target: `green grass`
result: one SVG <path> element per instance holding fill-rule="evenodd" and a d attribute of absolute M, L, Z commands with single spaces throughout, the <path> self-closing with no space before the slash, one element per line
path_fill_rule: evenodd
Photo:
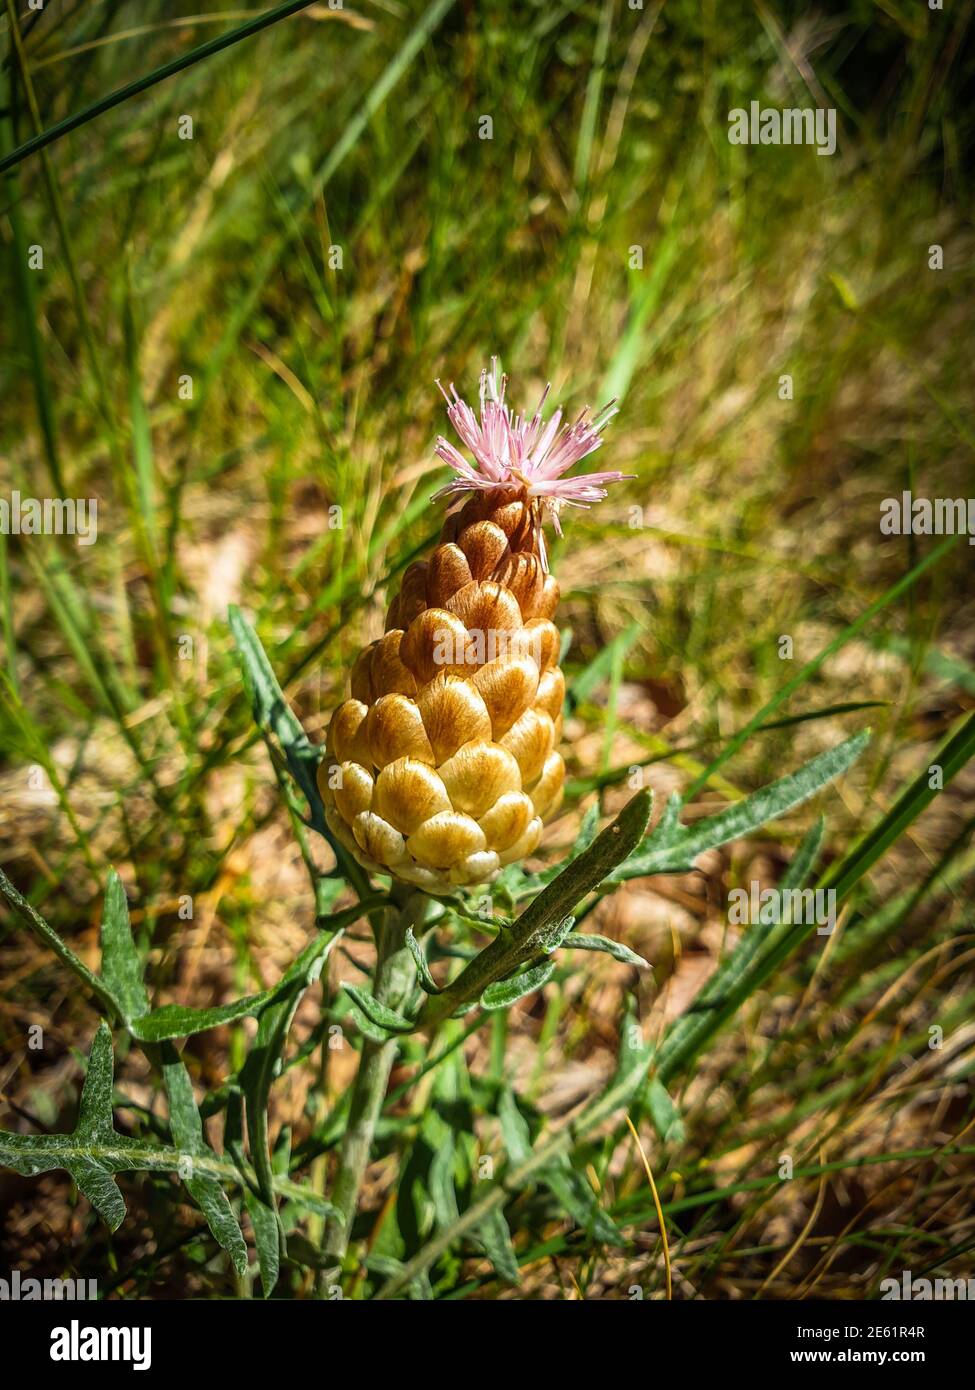
<path fill-rule="evenodd" d="M 589 805 L 615 816 L 635 765 L 658 801 L 680 789 L 691 826 L 871 725 L 871 748 L 843 780 L 771 825 L 709 852 L 698 873 L 635 880 L 588 900 L 585 929 L 620 938 L 655 965 L 652 982 L 599 954 L 566 953 L 543 993 L 433 1052 L 407 1038 L 377 1135 L 382 1154 L 355 1237 L 369 1239 L 373 1266 L 349 1269 L 348 1294 L 370 1297 L 409 1260 L 415 1290 L 446 1298 L 510 1296 L 475 1246 L 455 1235 L 437 1152 L 454 1133 L 453 1176 L 466 1215 L 479 1156 L 511 1157 L 510 1088 L 533 1139 L 557 1145 L 576 1178 L 625 1238 L 615 1249 L 541 1182 L 504 1204 L 526 1298 L 661 1296 L 658 1219 L 621 1110 L 607 1127 L 560 1138 L 561 1108 L 614 1072 L 625 1000 L 633 998 L 648 1037 L 688 1039 L 666 1079 L 681 1125 L 646 1088 L 629 1101 L 661 1194 L 678 1297 L 867 1297 L 887 1271 L 969 1273 L 972 1163 L 970 714 L 974 676 L 968 545 L 879 534 L 879 501 L 903 490 L 954 498 L 971 491 L 973 297 L 967 15 L 853 1 L 832 21 L 796 4 L 543 5 L 370 4 L 296 14 L 260 29 L 235 6 L 68 2 L 21 15 L 21 53 L 0 16 L 0 291 L 0 492 L 98 498 L 99 543 L 0 536 L 2 806 L 0 865 L 87 966 L 111 864 L 123 875 L 151 1004 L 207 1008 L 272 986 L 348 894 L 315 898 L 333 861 L 255 727 L 234 655 L 227 606 L 244 609 L 306 733 L 317 743 L 359 647 L 378 632 L 387 587 L 438 532 L 432 445 L 445 423 L 435 377 L 473 394 L 479 367 L 500 352 L 517 402 L 532 402 L 547 379 L 570 408 L 621 398 L 599 462 L 637 476 L 599 509 L 571 516 L 553 549 L 568 645 L 570 798 L 539 863 L 563 858 Z M 157 1232 L 154 1251 L 77 1213 L 64 1173 L 9 1192 L 0 1260 L 53 1273 L 68 1264 L 119 1295 L 219 1296 L 238 1289 L 232 1265 L 167 1174 L 122 1176 L 127 1204 Z M 365 922 L 299 1003 L 270 1104 L 269 1148 L 260 1161 L 281 1194 L 328 1195 L 358 1043 L 341 981 L 372 960 Z M 96 1017 L 50 953 L 0 915 L 0 1129 L 69 1132 Z M 777 884 L 821 812 L 827 822 L 818 863 L 845 903 L 832 938 L 783 926 L 738 981 L 720 1031 L 692 1003 L 707 970 L 730 957 L 727 891 L 754 878 Z M 253 1028 L 239 1022 L 189 1038 L 182 1053 L 224 1174 L 233 1171 L 228 1081 L 243 1069 Z M 818 90 L 839 110 L 839 152 L 729 145 L 726 113 L 739 104 L 809 105 Z M 117 1126 L 143 1136 L 166 1110 L 158 1077 L 123 1031 L 116 1035 Z M 312 1296 L 323 1210 L 284 1203 L 289 1251 L 276 1296 Z M 485 938 L 458 918 L 452 946 L 463 952 Z M 941 757 L 946 788 L 936 795 L 927 770 Z M 945 270 L 928 269 L 930 244 L 944 245 Z M 328 1049 L 331 1026 L 348 1028 L 344 1050 Z"/>

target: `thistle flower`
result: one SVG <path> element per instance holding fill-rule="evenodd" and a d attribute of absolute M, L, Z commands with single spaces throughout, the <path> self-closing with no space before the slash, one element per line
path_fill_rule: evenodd
<path fill-rule="evenodd" d="M 385 635 L 362 650 L 351 671 L 351 696 L 332 715 L 318 778 L 331 831 L 362 865 L 435 893 L 492 881 L 503 867 L 535 851 L 544 822 L 560 805 L 565 772 L 560 743 L 565 682 L 559 666 L 560 638 L 552 620 L 559 600 L 559 585 L 549 570 L 541 525 L 549 517 L 558 531 L 561 506 L 588 506 L 625 475 L 609 471 L 566 478 L 566 471 L 602 444 L 601 430 L 615 412 L 612 403 L 591 419 L 587 408 L 571 424 L 563 424 L 561 408 L 543 420 L 546 390 L 533 416 L 515 415 L 506 401 L 507 381 L 494 358 L 480 380 L 480 419 L 451 386 L 446 412 L 473 462 L 442 437 L 435 451 L 458 475 L 435 496 L 455 499 L 430 559 L 410 564 L 388 611 Z"/>

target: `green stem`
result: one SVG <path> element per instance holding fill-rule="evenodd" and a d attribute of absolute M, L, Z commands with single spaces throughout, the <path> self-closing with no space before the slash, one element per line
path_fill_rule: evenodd
<path fill-rule="evenodd" d="M 376 1124 L 383 1105 L 390 1074 L 399 1044 L 395 1038 L 379 1043 L 366 1038 L 363 1045 L 359 1067 L 352 1090 L 348 1123 L 340 1148 L 337 1172 L 330 1200 L 337 1214 L 329 1218 L 325 1233 L 324 1252 L 334 1263 L 332 1270 L 325 1273 L 325 1283 L 334 1278 L 347 1250 L 364 1174 L 369 1161 Z M 412 955 L 406 945 L 406 930 L 423 919 L 428 905 L 427 900 L 419 895 L 411 895 L 400 908 L 389 911 L 379 932 L 373 994 L 382 1003 L 397 1011 L 405 1004 L 414 985 L 416 972 Z"/>

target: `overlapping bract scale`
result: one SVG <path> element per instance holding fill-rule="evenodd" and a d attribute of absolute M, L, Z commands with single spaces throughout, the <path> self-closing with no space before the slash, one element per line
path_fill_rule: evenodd
<path fill-rule="evenodd" d="M 559 806 L 565 767 L 558 751 L 565 686 L 558 664 L 559 638 L 552 621 L 560 591 L 540 557 L 537 525 L 529 502 L 511 499 L 511 493 L 479 493 L 448 520 L 431 559 L 411 564 L 390 607 L 384 636 L 364 649 L 352 668 L 350 697 L 332 714 L 318 780 L 332 832 L 362 865 L 433 892 L 490 882 L 503 867 L 534 852 L 545 820 Z"/>

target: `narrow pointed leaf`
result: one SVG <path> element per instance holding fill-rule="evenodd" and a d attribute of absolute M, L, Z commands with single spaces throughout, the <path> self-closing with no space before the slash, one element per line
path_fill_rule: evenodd
<path fill-rule="evenodd" d="M 204 1139 L 202 1123 L 188 1071 L 172 1044 L 167 1042 L 162 1049 L 163 1080 L 169 1103 L 170 1130 L 176 1147 L 180 1150 L 184 1160 L 179 1172 L 188 1191 L 203 1213 L 213 1236 L 228 1253 L 239 1275 L 245 1273 L 248 1261 L 246 1245 L 238 1222 L 225 1192 L 215 1177 L 200 1170 L 193 1161 L 211 1153 Z"/>
<path fill-rule="evenodd" d="M 207 1009 L 188 1008 L 180 1005 L 164 1005 L 131 1022 L 128 1029 L 137 1040 L 152 1043 L 187 1036 L 249 1016 L 260 1017 L 263 1011 L 298 986 L 305 988 L 318 978 L 325 958 L 340 933 L 363 914 L 384 901 L 377 897 L 372 897 L 330 916 L 328 928 L 318 933 L 291 964 L 277 983 L 268 990 Z"/>
<path fill-rule="evenodd" d="M 246 1245 L 240 1227 L 229 1200 L 217 1179 L 207 1175 L 197 1175 L 184 1177 L 184 1184 L 203 1214 L 210 1230 L 217 1242 L 229 1255 L 237 1273 L 243 1275 L 246 1271 L 248 1262 Z"/>
<path fill-rule="evenodd" d="M 278 1281 L 280 1270 L 280 1234 L 279 1221 L 276 1212 L 249 1189 L 245 1189 L 245 1204 L 252 1224 L 259 1265 L 262 1292 L 265 1299 L 270 1297 Z"/>
<path fill-rule="evenodd" d="M 520 1273 L 516 1254 L 512 1244 L 510 1230 L 503 1213 L 499 1208 L 495 1208 L 475 1228 L 474 1237 L 481 1246 L 487 1259 L 498 1276 L 510 1285 L 520 1284 Z"/>
<path fill-rule="evenodd" d="M 112 1103 L 114 1068 L 111 1033 L 106 1023 L 100 1022 L 93 1041 L 80 1102 L 79 1114 L 75 1135 L 91 1138 L 102 1138 L 113 1133 Z"/>
<path fill-rule="evenodd" d="M 254 719 L 263 738 L 271 747 L 275 741 L 283 751 L 291 775 L 307 801 L 312 825 L 330 844 L 345 877 L 361 898 L 369 894 L 369 881 L 363 870 L 332 835 L 325 822 L 323 805 L 316 780 L 320 752 L 310 741 L 284 695 L 270 662 L 256 633 L 235 604 L 228 608 L 228 619 L 235 641 L 243 681 L 251 706 Z"/>
<path fill-rule="evenodd" d="M 343 989 L 348 993 L 360 1010 L 373 1025 L 385 1034 L 406 1033 L 414 1031 L 416 1024 L 409 1019 L 379 1001 L 375 996 L 365 989 L 343 982 Z"/>
<path fill-rule="evenodd" d="M 674 1101 L 660 1081 L 654 1077 L 649 1086 L 647 1092 L 647 1102 L 650 1115 L 660 1136 L 665 1142 L 682 1143 L 685 1137 L 684 1125 L 679 1111 Z"/>
<path fill-rule="evenodd" d="M 149 1009 L 149 1001 L 143 980 L 143 966 L 132 937 L 128 904 L 123 884 L 113 868 L 109 874 L 104 903 L 101 930 L 101 976 L 124 1008 L 126 1022 L 146 1014 Z"/>
<path fill-rule="evenodd" d="M 439 994 L 441 990 L 432 976 L 424 953 L 413 932 L 412 927 L 408 927 L 406 934 L 406 943 L 415 963 L 419 980 L 425 992 L 432 995 Z"/>
<path fill-rule="evenodd" d="M 539 989 L 550 979 L 556 967 L 555 961 L 547 961 L 509 979 L 494 983 L 484 990 L 479 1001 L 481 1007 L 489 1011 L 509 1008 L 518 1000 Z"/>
<path fill-rule="evenodd" d="M 778 818 L 815 794 L 848 769 L 861 756 L 871 736 L 866 730 L 818 756 L 796 771 L 689 828 L 678 823 L 679 801 L 673 798 L 659 824 L 650 835 L 643 849 L 608 875 L 608 881 L 615 882 L 639 876 L 686 871 L 703 852 L 744 836 Z"/>
<path fill-rule="evenodd" d="M 94 1158 L 78 1156 L 66 1163 L 67 1170 L 79 1189 L 113 1232 L 117 1230 L 125 1217 L 126 1209 L 122 1194 L 111 1172 Z"/>
<path fill-rule="evenodd" d="M 131 1020 L 129 1030 L 138 1041 L 154 1043 L 185 1037 L 235 1021 L 246 1016 L 256 1016 L 267 1001 L 265 993 L 241 998 L 223 1005 L 201 1009 L 172 1004 L 162 1006 L 139 1018 Z"/>
<path fill-rule="evenodd" d="M 283 1053 L 295 1014 L 306 989 L 319 978 L 326 958 L 347 924 L 363 911 L 362 904 L 332 917 L 329 930 L 320 932 L 306 947 L 288 969 L 260 1012 L 256 1036 L 240 1073 L 240 1084 L 246 1108 L 250 1154 L 256 1172 L 260 1197 L 252 1193 L 248 1205 L 257 1240 L 264 1296 L 269 1297 L 277 1281 L 284 1236 L 278 1215 L 268 1129 L 268 1111 L 271 1087 L 282 1063 Z M 271 1229 L 273 1224 L 277 1253 L 271 1255 Z"/>
<path fill-rule="evenodd" d="M 622 943 L 596 934 L 569 933 L 562 942 L 563 949 L 569 949 L 600 952 L 609 954 L 618 961 L 642 969 L 652 968 L 647 960 Z"/>
<path fill-rule="evenodd" d="M 457 1220 L 459 1213 L 454 1174 L 455 1148 L 453 1137 L 450 1133 L 445 1133 L 434 1150 L 429 1169 L 427 1181 L 429 1195 L 433 1204 L 436 1224 L 439 1229 L 445 1229 Z"/>
<path fill-rule="evenodd" d="M 514 1093 L 510 1087 L 506 1086 L 500 1096 L 498 1106 L 498 1115 L 500 1122 L 503 1143 L 510 1163 L 516 1165 L 523 1163 L 529 1157 L 532 1147 L 531 1132 L 527 1121 L 518 1106 Z"/>

